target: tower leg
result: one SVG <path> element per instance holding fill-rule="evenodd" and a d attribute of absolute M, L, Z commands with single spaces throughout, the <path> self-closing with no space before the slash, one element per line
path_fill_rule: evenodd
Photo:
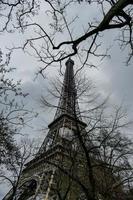
<path fill-rule="evenodd" d="M 44 200 L 50 200 L 49 197 L 50 192 L 51 188 L 51 187 L 53 183 L 54 176 L 56 169 L 54 168 L 50 179 L 48 187 L 46 193 Z"/>

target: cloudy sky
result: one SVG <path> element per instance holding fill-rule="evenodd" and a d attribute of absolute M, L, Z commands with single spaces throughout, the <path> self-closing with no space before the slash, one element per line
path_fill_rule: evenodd
<path fill-rule="evenodd" d="M 117 33 L 115 32 L 111 32 L 106 34 L 103 38 L 103 49 L 108 45 L 112 47 L 110 51 L 111 56 L 110 60 L 108 57 L 101 62 L 97 63 L 98 68 L 85 68 L 85 72 L 88 78 L 92 80 L 102 95 L 106 97 L 111 93 L 111 102 L 117 104 L 121 104 L 123 101 L 125 105 L 129 107 L 129 115 L 131 119 L 133 116 L 133 65 L 126 66 L 124 62 L 126 58 L 127 52 L 121 52 L 121 51 L 116 41 L 113 41 Z M 41 107 L 39 99 L 41 95 L 47 96 L 47 89 L 49 84 L 52 79 L 59 75 L 59 66 L 55 67 L 49 67 L 46 71 L 46 80 L 39 76 L 35 79 L 36 75 L 35 75 L 38 70 L 40 66 L 44 66 L 36 58 L 25 53 L 20 50 L 17 50 L 13 53 L 11 61 L 10 66 L 16 68 L 16 70 L 11 76 L 16 80 L 22 80 L 22 87 L 24 92 L 29 94 L 26 100 L 26 104 L 30 109 L 34 108 L 39 114 L 38 118 L 29 123 L 30 127 L 26 127 L 23 131 L 24 134 L 28 134 L 30 137 L 39 138 L 44 138 L 48 130 L 42 130 L 47 127 L 48 123 L 52 121 L 53 117 L 53 112 L 50 110 L 46 110 Z M 92 16 L 96 18 L 96 17 L 101 18 L 101 15 L 97 15 L 99 10 L 94 7 L 88 11 L 88 5 L 83 4 L 69 10 L 69 17 L 75 16 L 75 12 L 79 16 L 79 20 L 75 26 L 73 26 L 73 32 L 82 32 L 85 27 Z M 32 31 L 30 31 L 24 35 L 18 32 L 8 34 L 4 33 L 0 35 L 0 46 L 3 51 L 6 52 L 6 47 L 18 46 L 22 45 L 25 38 L 32 36 Z M 49 16 L 41 17 L 41 14 L 43 14 L 43 8 L 41 8 L 40 13 L 35 19 L 42 25 L 47 27 L 50 22 Z M 80 67 L 76 59 L 73 57 L 75 65 Z M 91 58 L 91 62 L 97 62 L 95 58 Z M 84 8 L 84 12 L 79 12 Z M 64 32 L 62 38 L 66 36 Z M 59 40 L 59 38 L 56 39 Z"/>

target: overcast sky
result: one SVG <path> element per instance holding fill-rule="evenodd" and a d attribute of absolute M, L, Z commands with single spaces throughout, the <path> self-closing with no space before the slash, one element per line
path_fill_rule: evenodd
<path fill-rule="evenodd" d="M 130 118 L 133 118 L 133 104 L 132 106 L 133 98 L 133 65 L 127 66 L 124 63 L 126 55 L 126 52 L 121 52 L 118 45 L 114 45 L 113 40 L 115 36 L 115 32 L 112 32 L 104 37 L 103 48 L 110 42 L 110 44 L 112 47 L 110 52 L 111 56 L 111 59 L 106 59 L 99 63 L 98 64 L 98 68 L 85 68 L 85 72 L 90 79 L 94 81 L 94 83 L 98 89 L 97 90 L 105 97 L 111 94 L 111 103 L 121 104 L 121 102 L 125 102 L 123 103 L 130 108 L 129 111 Z M 35 74 L 40 66 L 43 66 L 34 57 L 22 52 L 21 50 L 18 50 L 13 53 L 13 55 L 10 66 L 16 68 L 16 71 L 11 76 L 16 80 L 22 79 L 22 87 L 24 92 L 29 94 L 26 100 L 26 103 L 29 108 L 33 108 L 39 113 L 39 117 L 30 123 L 31 128 L 29 127 L 23 130 L 23 134 L 28 134 L 32 137 L 37 138 L 45 138 L 47 131 L 43 131 L 42 129 L 47 127 L 48 123 L 53 120 L 53 112 L 50 110 L 45 110 L 41 108 L 39 100 L 41 95 L 47 95 L 47 89 L 49 84 L 49 80 L 59 75 L 59 67 L 55 68 L 49 67 L 46 71 L 46 75 L 47 75 L 45 80 L 40 76 L 35 80 Z M 27 37 L 18 33 L 6 34 L 0 34 L 0 46 L 2 50 L 5 50 L 5 47 L 10 47 L 15 44 L 23 43 L 23 37 Z M 74 31 L 76 32 L 81 30 L 88 22 L 89 17 L 87 16 L 97 15 L 98 10 L 93 8 L 89 14 L 88 13 L 87 9 L 79 7 L 74 11 L 80 14 L 80 9 L 84 9 L 84 12 L 82 12 L 80 23 L 75 27 Z M 49 23 L 48 18 L 43 18 L 39 15 L 37 19 L 40 23 L 44 25 Z M 76 67 L 80 64 L 73 58 Z M 70 10 L 70 16 L 73 15 L 74 10 Z M 28 32 L 29 36 L 32 35 L 32 32 Z M 65 38 L 65 35 L 61 36 Z M 95 59 L 91 61 L 95 61 Z"/>

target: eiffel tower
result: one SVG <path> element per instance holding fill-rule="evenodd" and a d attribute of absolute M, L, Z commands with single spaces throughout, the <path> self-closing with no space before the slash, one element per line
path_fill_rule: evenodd
<path fill-rule="evenodd" d="M 32 200 L 30 199 L 38 200 L 50 200 L 67 199 L 71 200 L 78 199 L 79 193 L 79 188 L 72 183 L 71 178 L 67 176 L 67 172 L 74 171 L 77 173 L 78 169 L 77 168 L 78 164 L 76 161 L 77 151 L 79 151 L 79 146 L 76 134 L 78 127 L 78 131 L 85 130 L 86 124 L 82 121 L 78 104 L 77 93 L 75 81 L 74 70 L 73 71 L 74 62 L 70 57 L 66 63 L 66 68 L 60 98 L 54 119 L 48 126 L 49 131 L 37 154 L 34 159 L 27 163 L 25 168 L 23 171 L 18 190 L 16 200 Z M 10 191 L 4 199 L 5 200 L 10 200 Z"/>

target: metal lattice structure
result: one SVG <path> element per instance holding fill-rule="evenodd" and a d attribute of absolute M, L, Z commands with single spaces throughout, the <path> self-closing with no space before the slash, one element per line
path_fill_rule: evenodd
<path fill-rule="evenodd" d="M 66 69 L 60 98 L 58 106 L 53 122 L 49 126 L 49 131 L 37 154 L 35 158 L 28 163 L 27 163 L 26 167 L 23 172 L 20 183 L 20 189 L 18 192 L 18 196 L 17 200 L 27 200 L 31 199 L 48 200 L 56 200 L 58 199 L 54 192 L 52 192 L 56 190 L 51 190 L 55 183 L 54 179 L 57 175 L 57 168 L 49 163 L 64 163 L 64 158 L 69 151 L 73 149 L 77 146 L 76 133 L 75 135 L 77 123 L 80 130 L 85 130 L 86 124 L 82 121 L 78 104 L 76 87 L 74 73 L 73 68 L 74 62 L 69 58 L 66 64 Z M 10 193 L 3 200 L 9 200 Z M 34 193 L 32 188 L 30 192 L 30 186 L 34 186 Z M 30 198 L 29 193 L 33 194 Z M 69 198 L 72 199 L 74 198 Z"/>
<path fill-rule="evenodd" d="M 81 125 L 82 123 L 82 126 L 86 126 L 85 125 L 82 121 L 81 117 L 78 103 L 76 86 L 75 82 L 74 69 L 73 71 L 74 61 L 69 58 L 67 62 L 66 63 L 66 67 L 63 84 L 62 87 L 60 99 L 59 101 L 57 110 L 55 115 L 54 120 L 49 126 L 50 129 L 39 151 L 38 155 L 47 150 L 45 149 L 51 148 L 51 147 L 56 145 L 58 140 L 58 144 L 59 143 L 60 131 L 62 127 L 62 131 L 65 131 L 67 127 L 68 128 L 67 131 L 73 130 L 72 129 L 72 125 L 74 128 L 74 121 L 77 120 L 78 120 Z"/>
<path fill-rule="evenodd" d="M 65 114 L 72 116 L 70 117 L 75 117 L 75 114 L 77 118 L 81 120 L 80 112 L 78 104 L 77 96 L 77 92 L 75 82 L 74 70 L 73 69 L 74 61 L 69 58 L 67 62 L 66 63 L 66 69 L 65 73 L 64 80 L 62 87 L 62 90 L 58 106 L 54 119 L 56 119 L 62 115 Z"/>

